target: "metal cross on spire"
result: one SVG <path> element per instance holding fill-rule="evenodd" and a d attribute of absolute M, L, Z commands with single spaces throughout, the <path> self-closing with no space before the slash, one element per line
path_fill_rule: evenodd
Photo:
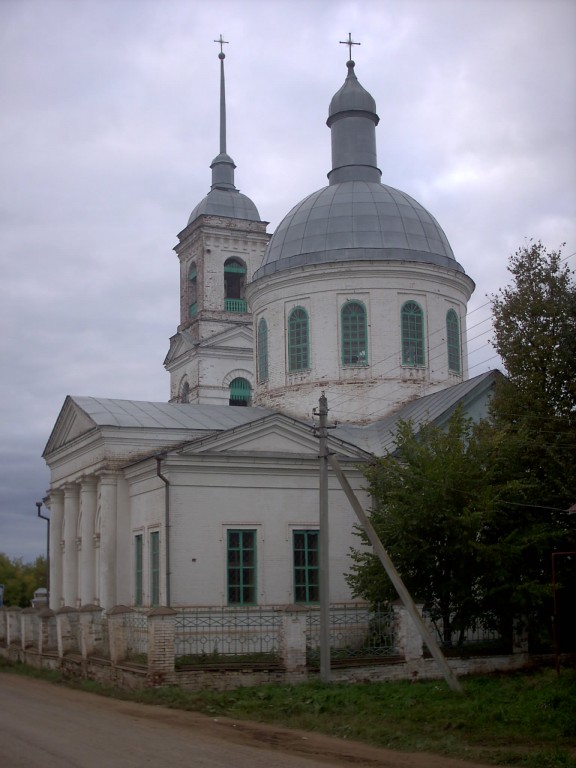
<path fill-rule="evenodd" d="M 340 44 L 344 44 L 348 46 L 349 48 L 349 60 L 352 60 L 352 46 L 355 45 L 361 45 L 361 43 L 355 42 L 352 39 L 351 33 L 349 33 L 347 41 L 339 41 Z"/>
<path fill-rule="evenodd" d="M 222 36 L 222 34 L 220 34 L 220 36 L 218 40 L 214 40 L 214 42 L 219 44 L 221 49 L 220 53 L 220 57 L 224 57 L 225 55 L 223 52 L 223 45 L 225 44 L 229 44 L 229 41 L 225 41 Z"/>

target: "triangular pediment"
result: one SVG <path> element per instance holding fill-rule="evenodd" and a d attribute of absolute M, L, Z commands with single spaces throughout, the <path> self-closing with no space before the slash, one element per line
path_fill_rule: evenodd
<path fill-rule="evenodd" d="M 188 454 L 221 453 L 263 455 L 288 455 L 318 457 L 319 443 L 317 434 L 312 426 L 280 414 L 273 414 L 240 427 L 213 435 L 188 445 L 183 452 Z M 342 456 L 358 459 L 366 458 L 367 454 L 353 445 L 339 440 L 328 438 L 330 450 Z"/>
<path fill-rule="evenodd" d="M 168 366 L 172 362 L 177 359 L 183 354 L 194 348 L 194 342 L 190 334 L 185 331 L 182 331 L 171 337 L 169 350 L 164 361 L 164 366 Z"/>
<path fill-rule="evenodd" d="M 211 336 L 210 338 L 202 340 L 198 345 L 199 350 L 207 347 L 212 348 L 235 348 L 242 349 L 251 348 L 253 344 L 253 334 L 251 326 L 236 325 Z"/>
<path fill-rule="evenodd" d="M 45 458 L 58 449 L 72 442 L 83 435 L 91 431 L 97 426 L 95 421 L 87 414 L 81 408 L 72 397 L 67 396 L 44 450 L 43 455 Z"/>

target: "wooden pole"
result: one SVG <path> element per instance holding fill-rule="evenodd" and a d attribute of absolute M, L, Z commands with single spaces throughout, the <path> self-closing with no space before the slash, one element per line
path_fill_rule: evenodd
<path fill-rule="evenodd" d="M 343 472 L 337 459 L 333 454 L 328 454 L 327 459 L 335 473 L 369 540 L 376 554 L 382 563 L 400 598 L 436 662 L 450 688 L 455 692 L 463 693 L 463 689 L 454 673 L 448 664 L 437 642 L 423 621 L 412 598 L 361 505 Z"/>

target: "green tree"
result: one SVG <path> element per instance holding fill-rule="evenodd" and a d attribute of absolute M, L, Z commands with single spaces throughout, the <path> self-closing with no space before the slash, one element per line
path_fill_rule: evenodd
<path fill-rule="evenodd" d="M 30 607 L 35 590 L 46 585 L 47 566 L 45 557 L 37 557 L 33 563 L 24 563 L 21 558 L 12 559 L 0 552 L 0 584 L 4 584 L 4 604 L 8 606 Z"/>
<path fill-rule="evenodd" d="M 493 453 L 492 481 L 499 490 L 500 513 L 488 533 L 504 571 L 515 570 L 514 582 L 501 577 L 502 570 L 496 566 L 487 571 L 482 585 L 487 608 L 495 615 L 505 616 L 509 604 L 525 615 L 549 612 L 551 569 L 551 553 L 555 550 L 576 550 L 575 517 L 568 515 L 567 510 L 576 500 L 576 283 L 560 251 L 549 251 L 538 241 L 521 248 L 511 257 L 508 269 L 513 278 L 512 284 L 492 297 L 495 348 L 503 360 L 508 375 L 498 382 L 491 407 Z"/>
<path fill-rule="evenodd" d="M 410 423 L 401 423 L 397 432 L 397 453 L 377 460 L 365 470 L 373 500 L 370 519 L 408 589 L 415 599 L 424 603 L 424 608 L 442 628 L 444 642 L 449 645 L 456 632 L 461 643 L 465 631 L 480 615 L 482 607 L 478 586 L 486 567 L 487 555 L 483 541 L 483 533 L 493 513 L 491 484 L 486 482 L 487 445 L 476 436 L 472 425 L 459 408 L 451 417 L 445 429 L 429 424 L 415 434 Z M 398 597 L 376 556 L 365 548 L 352 551 L 353 565 L 347 579 L 355 596 L 364 598 L 373 604 Z M 368 543 L 365 533 L 357 529 L 364 545 Z"/>

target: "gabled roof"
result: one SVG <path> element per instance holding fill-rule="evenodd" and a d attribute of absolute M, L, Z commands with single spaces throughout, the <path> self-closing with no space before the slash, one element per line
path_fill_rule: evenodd
<path fill-rule="evenodd" d="M 234 428 L 272 413 L 267 409 L 252 407 L 231 407 L 227 405 L 207 405 L 164 403 L 76 396 L 68 396 L 63 406 L 44 451 L 44 457 L 55 449 L 96 428 L 111 427 L 134 429 L 194 431 L 205 433 L 209 431 L 220 431 Z"/>
<path fill-rule="evenodd" d="M 440 426 L 446 422 L 459 404 L 462 404 L 468 415 L 476 420 L 487 415 L 487 405 L 496 380 L 501 374 L 498 370 L 493 370 L 435 393 L 412 400 L 373 424 L 362 426 L 345 425 L 334 430 L 334 435 L 375 455 L 382 456 L 394 451 L 396 433 L 400 421 L 411 421 L 416 431 L 426 423 L 434 423 Z"/>

